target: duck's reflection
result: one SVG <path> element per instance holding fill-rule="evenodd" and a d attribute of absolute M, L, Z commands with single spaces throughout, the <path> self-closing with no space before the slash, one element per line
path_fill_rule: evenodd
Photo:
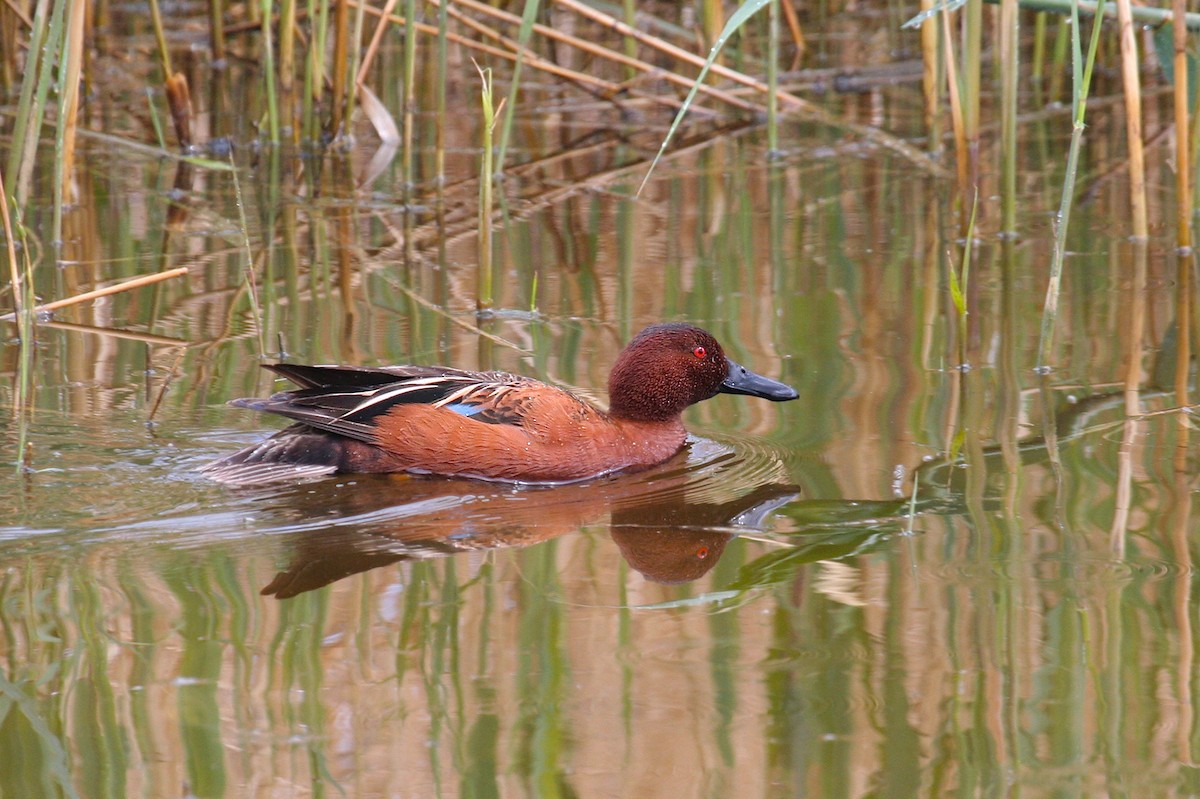
<path fill-rule="evenodd" d="M 664 584 L 696 580 L 714 567 L 730 539 L 740 531 L 760 529 L 768 513 L 799 496 L 795 485 L 765 485 L 728 501 L 695 496 L 715 493 L 712 482 L 677 466 L 646 475 L 619 476 L 585 483 L 544 488 L 523 488 L 478 482 L 396 476 L 365 477 L 343 482 L 328 481 L 277 491 L 263 498 L 267 513 L 284 521 L 275 530 L 292 538 L 293 554 L 290 566 L 274 578 L 261 592 L 282 599 L 324 586 L 350 575 L 401 561 L 442 557 L 468 552 L 526 546 L 553 539 L 609 517 L 611 536 L 629 565 L 650 580 Z"/>

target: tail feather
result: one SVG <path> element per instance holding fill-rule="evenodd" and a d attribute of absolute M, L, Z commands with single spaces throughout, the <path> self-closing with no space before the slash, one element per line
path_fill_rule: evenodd
<path fill-rule="evenodd" d="M 200 471 L 212 479 L 232 485 L 253 485 L 290 480 L 315 478 L 336 473 L 342 465 L 343 450 L 339 445 L 339 438 L 301 424 L 296 424 L 259 443 L 247 447 L 233 454 L 202 467 Z"/>

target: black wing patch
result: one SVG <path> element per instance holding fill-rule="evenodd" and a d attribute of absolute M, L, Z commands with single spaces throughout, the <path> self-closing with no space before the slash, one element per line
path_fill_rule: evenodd
<path fill-rule="evenodd" d="M 521 426 L 531 399 L 522 389 L 537 381 L 501 372 L 478 373 L 435 367 L 394 367 L 386 369 L 358 369 L 351 367 L 320 367 L 280 364 L 266 367 L 296 383 L 302 388 L 277 393 L 268 399 L 253 398 L 233 400 L 234 405 L 278 414 L 313 427 L 371 443 L 375 440 L 374 420 L 398 405 L 423 404 L 447 409 L 482 423 Z"/>

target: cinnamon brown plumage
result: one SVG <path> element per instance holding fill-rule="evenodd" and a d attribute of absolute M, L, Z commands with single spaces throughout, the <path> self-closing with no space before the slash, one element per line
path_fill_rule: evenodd
<path fill-rule="evenodd" d="M 266 367 L 299 386 L 266 399 L 238 399 L 232 404 L 279 414 L 297 422 L 270 438 L 203 468 L 210 477 L 227 483 L 250 484 L 344 472 L 411 472 L 519 482 L 568 482 L 618 471 L 643 469 L 666 460 L 683 446 L 686 436 L 680 413 L 688 406 L 721 392 L 746 394 L 780 402 L 796 398 L 796 392 L 787 385 L 753 373 L 727 359 L 715 337 L 698 327 L 678 323 L 650 326 L 635 337 L 617 359 L 609 379 L 610 410 L 604 412 L 563 389 L 529 378 L 502 372 L 473 372 L 446 367 L 404 366 L 373 368 L 279 364 Z"/>

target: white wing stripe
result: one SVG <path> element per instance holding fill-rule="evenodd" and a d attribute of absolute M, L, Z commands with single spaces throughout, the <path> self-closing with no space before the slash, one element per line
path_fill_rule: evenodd
<path fill-rule="evenodd" d="M 389 403 L 393 400 L 413 392 L 454 382 L 465 382 L 464 386 L 433 404 L 439 407 L 465 395 L 478 388 L 480 384 L 471 379 L 448 376 L 437 376 L 403 381 L 400 385 L 383 390 L 376 390 L 366 394 L 367 399 L 337 418 L 343 420 L 379 404 Z"/>

